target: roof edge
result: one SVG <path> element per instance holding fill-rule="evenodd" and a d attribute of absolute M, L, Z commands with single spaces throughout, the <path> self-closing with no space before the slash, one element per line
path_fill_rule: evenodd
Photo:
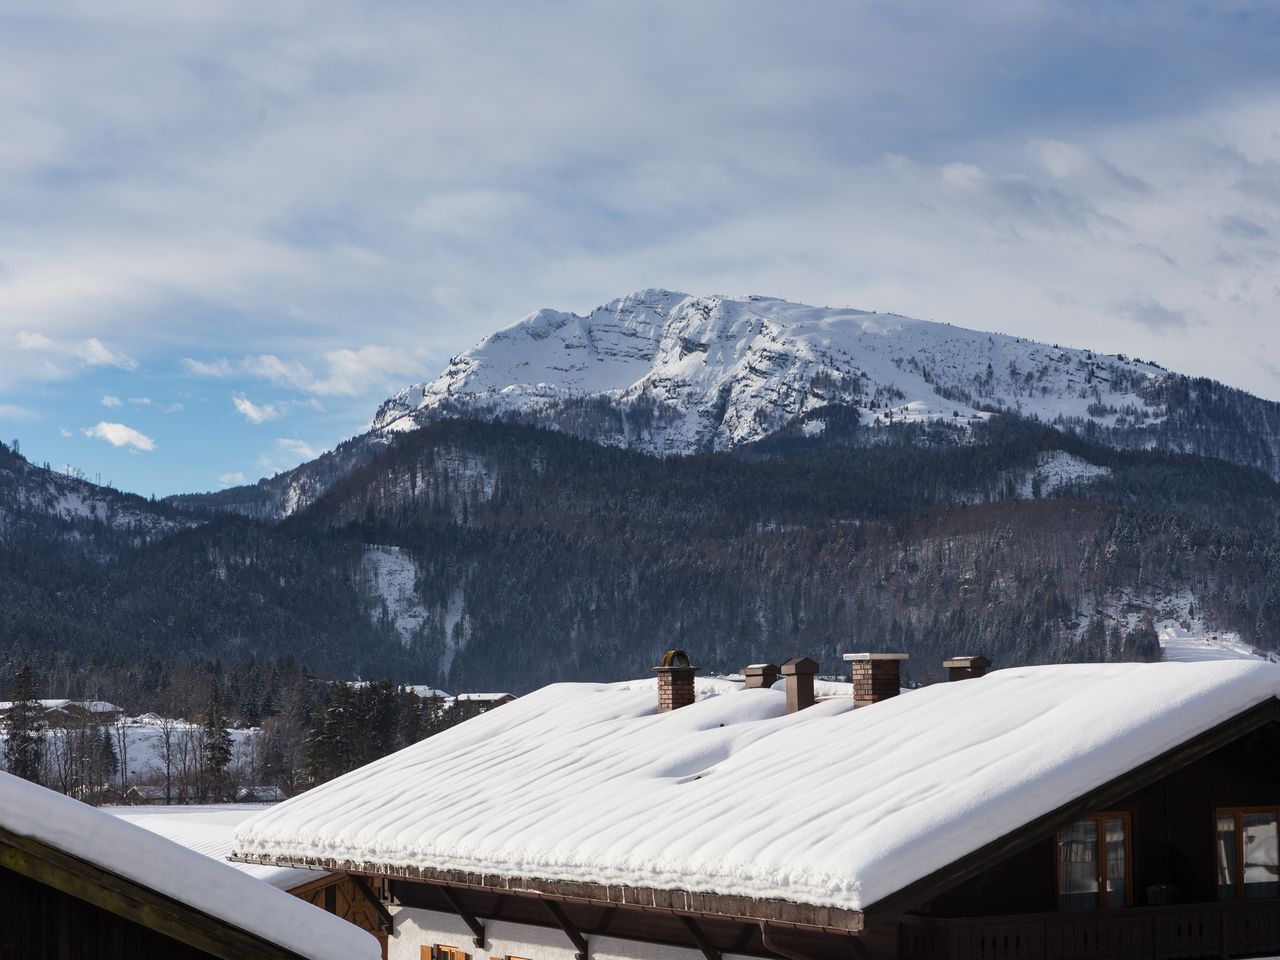
<path fill-rule="evenodd" d="M 725 919 L 755 924 L 763 921 L 782 926 L 856 935 L 864 928 L 863 910 L 819 906 L 778 899 L 764 899 L 692 891 L 508 876 L 323 858 L 296 858 L 232 853 L 227 859 L 244 863 L 314 869 L 421 882 L 466 889 L 494 891 L 561 902 L 577 902 L 603 906 L 666 911 L 681 915 Z"/>

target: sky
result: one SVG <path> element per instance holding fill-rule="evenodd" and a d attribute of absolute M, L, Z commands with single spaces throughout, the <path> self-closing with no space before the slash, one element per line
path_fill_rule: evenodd
<path fill-rule="evenodd" d="M 453 2 L 9 0 L 0 9 L 0 431 L 31 459 L 146 495 L 216 489 L 284 470 L 365 429 L 381 401 L 405 385 L 434 377 L 454 354 L 542 306 L 583 311 L 640 288 L 769 296 L 897 313 L 1144 358 L 1280 399 L 1280 7 L 1274 2 L 885 2 Z"/>

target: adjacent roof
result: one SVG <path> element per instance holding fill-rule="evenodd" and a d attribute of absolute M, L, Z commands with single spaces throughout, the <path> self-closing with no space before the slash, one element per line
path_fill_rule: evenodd
<path fill-rule="evenodd" d="M 202 806 L 171 805 L 152 807 L 107 807 L 102 809 L 120 819 L 159 835 L 201 855 L 223 863 L 232 851 L 235 829 L 246 819 L 264 809 L 260 804 L 222 804 Z M 281 890 L 290 890 L 317 879 L 317 871 L 260 864 L 230 863 L 232 867 Z"/>
<path fill-rule="evenodd" d="M 552 685 L 258 814 L 241 825 L 235 842 L 238 855 L 298 862 L 312 860 L 417 870 L 699 892 L 858 911 L 1280 693 L 1280 665 L 1240 662 L 1067 665 L 1002 670 L 981 678 L 931 686 L 855 711 L 849 699 L 825 701 L 788 717 L 782 690 L 743 690 L 727 680 L 700 681 L 698 703 L 657 715 L 654 681 Z"/>
<path fill-rule="evenodd" d="M 178 902 L 311 960 L 377 960 L 382 953 L 375 938 L 353 925 L 230 867 L 87 805 L 5 773 L 0 773 L 0 828 L 56 849 Z"/>

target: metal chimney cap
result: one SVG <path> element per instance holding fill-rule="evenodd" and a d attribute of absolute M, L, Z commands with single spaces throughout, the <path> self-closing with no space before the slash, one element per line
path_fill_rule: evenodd
<path fill-rule="evenodd" d="M 909 654 L 905 653 L 852 653 L 843 655 L 843 661 L 904 661 L 909 659 Z"/>

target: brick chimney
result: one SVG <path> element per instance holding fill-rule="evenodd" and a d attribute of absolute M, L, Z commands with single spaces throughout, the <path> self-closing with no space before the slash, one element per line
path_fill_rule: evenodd
<path fill-rule="evenodd" d="M 770 688 L 778 681 L 780 674 L 780 669 L 776 664 L 766 663 L 764 664 L 751 664 L 743 669 L 746 689 Z"/>
<path fill-rule="evenodd" d="M 666 651 L 661 665 L 652 669 L 658 676 L 658 712 L 666 712 L 692 704 L 695 699 L 694 675 L 699 669 L 691 665 L 687 654 L 680 650 Z"/>
<path fill-rule="evenodd" d="M 982 656 L 964 656 L 945 660 L 942 665 L 948 670 L 948 681 L 954 681 L 982 677 L 992 665 L 990 660 Z"/>
<path fill-rule="evenodd" d="M 855 707 L 868 705 L 899 695 L 901 682 L 900 664 L 910 657 L 904 653 L 854 653 L 844 655 L 843 659 L 851 663 Z"/>
<path fill-rule="evenodd" d="M 815 701 L 814 692 L 814 676 L 819 668 L 818 663 L 806 657 L 788 659 L 780 668 L 786 682 L 787 714 L 794 713 L 813 705 Z"/>

